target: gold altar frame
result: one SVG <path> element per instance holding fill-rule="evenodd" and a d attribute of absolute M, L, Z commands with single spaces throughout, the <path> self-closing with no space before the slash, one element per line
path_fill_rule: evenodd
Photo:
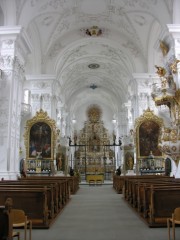
<path fill-rule="evenodd" d="M 143 159 L 147 158 L 150 153 L 153 150 L 151 149 L 150 148 L 148 154 L 144 155 L 141 154 L 140 147 L 140 129 L 143 123 L 144 124 L 148 123 L 153 124 L 154 122 L 154 125 L 159 127 L 159 133 L 158 142 L 159 144 L 159 139 L 161 130 L 164 125 L 163 122 L 163 120 L 154 114 L 153 111 L 148 108 L 144 113 L 143 115 L 136 119 L 135 124 L 135 135 L 136 153 L 137 159 Z M 153 155 L 155 155 L 156 158 L 162 158 L 162 154 L 159 150 L 159 154 L 155 154 L 153 152 Z M 145 144 L 143 147 L 147 147 Z M 157 143 L 157 147 L 158 149 L 158 145 Z M 158 150 L 157 151 L 158 153 Z"/>
<path fill-rule="evenodd" d="M 27 119 L 25 130 L 26 128 L 24 135 L 24 139 L 26 151 L 26 159 L 28 160 L 33 159 L 37 159 L 37 154 L 31 154 L 30 150 L 32 139 L 32 129 L 36 128 L 36 131 L 40 131 L 40 133 L 43 137 L 43 134 L 46 134 L 46 138 L 48 139 L 48 143 L 44 142 L 46 141 L 44 137 L 43 138 L 41 137 L 43 139 L 43 143 L 41 143 L 41 151 L 42 153 L 42 148 L 46 146 L 49 150 L 48 154 L 47 154 L 41 157 L 44 159 L 53 160 L 55 157 L 55 150 L 57 134 L 56 125 L 55 120 L 51 119 L 46 112 L 41 109 L 40 111 L 36 112 L 36 114 L 32 119 L 28 120 Z M 38 139 L 34 139 L 36 140 L 36 144 L 38 144 Z M 38 128 L 39 125 L 39 130 Z"/>

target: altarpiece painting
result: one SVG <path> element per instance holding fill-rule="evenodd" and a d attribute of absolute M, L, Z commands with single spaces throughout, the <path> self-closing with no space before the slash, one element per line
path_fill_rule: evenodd
<path fill-rule="evenodd" d="M 146 168 L 150 170 L 157 168 L 161 168 L 163 160 L 162 159 L 162 153 L 158 147 L 160 134 L 161 134 L 161 130 L 163 126 L 163 120 L 157 116 L 148 108 L 144 113 L 143 115 L 138 118 L 137 119 L 135 125 L 135 135 L 136 149 L 137 163 L 140 169 L 141 168 Z"/>
<path fill-rule="evenodd" d="M 27 170 L 30 172 L 35 172 L 50 171 L 52 167 L 55 154 L 56 140 L 57 134 L 55 121 L 48 116 L 46 111 L 45 113 L 42 109 L 34 115 L 34 117 L 26 122 L 26 130 L 24 135 L 26 151 L 26 156 Z"/>

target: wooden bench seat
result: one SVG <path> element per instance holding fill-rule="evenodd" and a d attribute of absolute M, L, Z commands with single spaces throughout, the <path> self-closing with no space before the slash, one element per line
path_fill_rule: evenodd
<path fill-rule="evenodd" d="M 24 211 L 29 219 L 32 220 L 33 226 L 33 227 L 44 228 L 49 228 L 52 219 L 49 216 L 50 209 L 48 207 L 48 203 L 47 205 L 48 199 L 48 190 L 50 190 L 46 187 L 42 188 L 19 188 L 11 187 L 13 188 L 7 187 L 9 188 L 0 188 L 0 205 L 2 205 L 6 199 L 10 197 L 11 198 L 13 199 L 13 207 L 15 208 L 24 210 Z"/>
<path fill-rule="evenodd" d="M 55 204 L 56 210 L 57 212 L 63 208 L 66 204 L 70 198 L 69 189 L 69 185 L 67 180 L 43 179 L 28 179 L 24 178 L 24 179 L 18 181 L 26 185 L 27 184 L 40 184 L 45 186 L 49 184 L 56 185 L 56 189 L 55 196 L 56 206 Z"/>
<path fill-rule="evenodd" d="M 174 208 L 179 206 L 180 188 L 180 181 L 170 177 L 145 177 L 147 176 L 130 177 L 124 178 L 124 198 L 132 208 L 134 208 L 141 217 L 145 220 L 149 227 L 162 227 L 167 225 L 167 218 L 171 216 Z"/>
<path fill-rule="evenodd" d="M 49 183 L 54 184 L 55 182 L 58 186 L 58 205 L 61 210 L 66 204 L 70 198 L 70 190 L 69 181 L 64 179 L 55 179 L 50 177 L 50 178 L 43 177 L 37 178 L 36 176 L 35 180 L 33 177 L 29 177 L 27 178 L 23 178 L 18 180 L 27 184 L 30 183 L 38 183 L 47 185 L 45 184 Z"/>
<path fill-rule="evenodd" d="M 58 214 L 58 208 L 57 203 L 58 205 L 57 198 L 57 192 L 58 194 L 57 186 L 56 184 L 46 183 L 47 184 L 31 183 L 27 183 L 23 182 L 13 181 L 10 183 L 8 180 L 7 184 L 4 180 L 2 184 L 2 182 L 0 182 L 0 189 L 19 189 L 19 192 L 20 190 L 25 188 L 41 189 L 45 187 L 47 188 L 47 203 L 49 211 L 49 216 L 50 218 L 54 218 L 54 216 L 57 212 Z"/>
<path fill-rule="evenodd" d="M 48 180 L 52 179 L 59 180 L 67 180 L 70 187 L 70 192 L 71 194 L 75 194 L 79 188 L 79 178 L 76 176 L 29 176 L 26 178 L 24 179 L 32 179 L 37 180 L 35 179 Z M 24 178 L 21 179 L 20 177 L 20 180 L 23 180 Z"/>
<path fill-rule="evenodd" d="M 119 194 L 123 193 L 124 183 L 125 176 L 119 176 L 115 175 L 114 177 L 113 175 L 113 187 L 118 194 Z"/>
<path fill-rule="evenodd" d="M 33 228 L 49 228 L 50 226 L 61 211 L 66 205 L 69 201 L 71 192 L 75 193 L 79 186 L 79 181 L 77 177 L 51 177 L 34 176 L 25 178 L 20 178 L 17 180 L 8 180 L 0 182 L 0 204 L 3 203 L 4 199 L 8 196 L 12 197 L 14 202 L 14 207 L 18 209 L 19 208 L 23 210 L 26 214 L 33 224 Z"/>
<path fill-rule="evenodd" d="M 148 223 L 150 227 L 163 226 L 167 226 L 167 218 L 170 218 L 175 208 L 179 207 L 180 192 L 180 188 L 175 188 L 177 187 L 171 188 L 154 188 L 152 185 L 150 196 L 150 202 L 149 209 L 150 207 L 149 215 L 149 219 Z"/>

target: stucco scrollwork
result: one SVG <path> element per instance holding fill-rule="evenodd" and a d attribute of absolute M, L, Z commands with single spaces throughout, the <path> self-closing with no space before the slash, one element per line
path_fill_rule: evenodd
<path fill-rule="evenodd" d="M 2 43 L 2 49 L 13 49 L 14 47 L 14 41 L 11 39 L 5 39 L 7 40 L 3 40 Z"/>

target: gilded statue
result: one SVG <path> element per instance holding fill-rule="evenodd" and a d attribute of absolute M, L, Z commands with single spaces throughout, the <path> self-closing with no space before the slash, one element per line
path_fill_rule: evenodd
<path fill-rule="evenodd" d="M 133 170 L 134 160 L 132 154 L 128 152 L 125 157 L 125 162 L 126 170 Z"/>
<path fill-rule="evenodd" d="M 180 61 L 180 60 L 176 59 L 174 61 L 170 66 L 170 68 L 173 74 L 176 74 L 177 72 L 177 65 Z"/>
<path fill-rule="evenodd" d="M 173 142 L 177 142 L 178 136 L 178 134 L 177 129 L 172 129 L 170 135 L 170 140 Z"/>
<path fill-rule="evenodd" d="M 160 66 L 155 65 L 155 66 L 157 70 L 157 72 L 156 73 L 161 77 L 165 76 L 166 72 L 165 68 L 164 68 Z"/>
<path fill-rule="evenodd" d="M 166 56 L 169 51 L 169 47 L 168 46 L 164 41 L 160 41 L 160 48 L 162 52 L 163 56 Z"/>

